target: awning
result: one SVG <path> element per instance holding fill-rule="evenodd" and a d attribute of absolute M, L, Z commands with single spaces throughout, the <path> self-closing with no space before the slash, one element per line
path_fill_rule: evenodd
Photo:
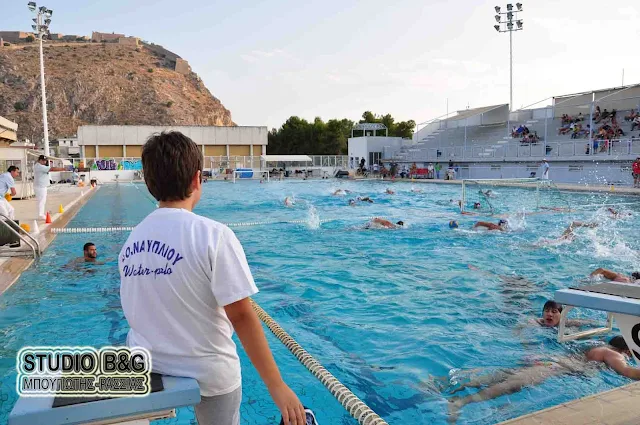
<path fill-rule="evenodd" d="M 312 162 L 312 157 L 305 155 L 261 155 L 261 159 L 267 162 Z"/>

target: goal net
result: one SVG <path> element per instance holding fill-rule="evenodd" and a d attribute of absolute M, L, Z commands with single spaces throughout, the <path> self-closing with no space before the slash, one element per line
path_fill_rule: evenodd
<path fill-rule="evenodd" d="M 520 179 L 462 179 L 462 187 L 461 212 L 472 211 L 494 214 L 510 212 L 527 212 L 544 210 L 569 211 L 571 207 L 566 196 L 564 196 L 552 181 L 533 178 L 522 178 Z"/>
<path fill-rule="evenodd" d="M 232 182 L 235 183 L 241 180 L 261 180 L 266 182 L 270 182 L 270 175 L 269 171 L 255 171 L 251 169 L 247 169 L 245 170 L 234 170 L 232 176 Z"/>

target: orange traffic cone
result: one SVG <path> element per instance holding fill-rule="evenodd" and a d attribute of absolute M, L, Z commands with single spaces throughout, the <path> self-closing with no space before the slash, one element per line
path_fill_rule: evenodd
<path fill-rule="evenodd" d="M 51 224 L 52 222 L 50 213 L 47 210 L 45 223 L 47 224 Z"/>

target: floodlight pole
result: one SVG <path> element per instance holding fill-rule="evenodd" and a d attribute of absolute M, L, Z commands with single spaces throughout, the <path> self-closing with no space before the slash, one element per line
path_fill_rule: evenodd
<path fill-rule="evenodd" d="M 42 102 L 42 106 L 44 134 L 44 153 L 46 156 L 50 156 L 50 150 L 48 132 L 47 107 L 45 87 L 44 65 L 43 50 L 43 32 L 39 30 L 38 38 L 39 38 L 40 71 L 41 92 Z M 39 12 L 37 16 L 38 21 L 37 23 L 39 29 L 42 22 L 42 14 Z"/>
<path fill-rule="evenodd" d="M 522 3 L 517 3 L 515 10 L 512 4 L 508 4 L 506 8 L 508 12 L 503 12 L 500 7 L 496 6 L 495 9 L 497 14 L 495 20 L 499 23 L 493 27 L 500 33 L 509 32 L 510 39 L 509 40 L 510 74 L 510 98 L 509 109 L 511 113 L 513 110 L 513 31 L 522 31 L 522 20 L 518 19 L 518 13 L 522 12 Z M 501 19 L 503 15 L 508 19 L 505 20 Z"/>

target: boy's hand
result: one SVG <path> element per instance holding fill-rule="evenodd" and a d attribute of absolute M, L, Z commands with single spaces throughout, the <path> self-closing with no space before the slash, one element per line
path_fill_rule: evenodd
<path fill-rule="evenodd" d="M 283 382 L 274 388 L 269 390 L 272 398 L 279 409 L 282 415 L 285 425 L 306 425 L 306 418 L 303 406 L 293 391 Z"/>

